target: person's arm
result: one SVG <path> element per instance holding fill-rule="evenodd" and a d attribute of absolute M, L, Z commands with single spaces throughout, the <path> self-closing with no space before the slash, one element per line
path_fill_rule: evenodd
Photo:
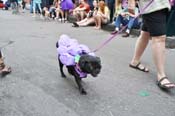
<path fill-rule="evenodd" d="M 83 7 L 81 6 L 79 6 L 77 10 L 80 11 L 86 11 L 84 10 L 88 9 L 88 5 L 83 5 Z"/>
<path fill-rule="evenodd" d="M 104 19 L 109 18 L 109 10 L 106 6 L 105 8 L 105 12 L 103 13 L 105 14 L 101 13 L 103 18 L 106 18 Z"/>
<path fill-rule="evenodd" d="M 128 12 L 127 13 L 128 15 L 132 17 L 137 17 L 137 16 L 139 12 L 138 8 L 135 8 L 134 13 L 135 14 Z"/>

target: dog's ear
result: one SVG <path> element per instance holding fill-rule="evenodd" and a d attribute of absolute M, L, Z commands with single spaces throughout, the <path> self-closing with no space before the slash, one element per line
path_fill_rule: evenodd
<path fill-rule="evenodd" d="M 100 64 L 101 64 L 101 60 L 100 57 L 95 57 L 97 58 L 97 62 Z"/>
<path fill-rule="evenodd" d="M 56 44 L 56 48 L 60 47 L 59 46 L 57 41 Z"/>
<path fill-rule="evenodd" d="M 80 56 L 79 64 L 81 68 L 85 68 L 87 66 L 88 62 L 88 58 L 83 56 L 81 58 Z"/>
<path fill-rule="evenodd" d="M 85 64 L 89 63 L 84 59 L 82 59 L 80 64 L 83 68 L 85 65 Z"/>

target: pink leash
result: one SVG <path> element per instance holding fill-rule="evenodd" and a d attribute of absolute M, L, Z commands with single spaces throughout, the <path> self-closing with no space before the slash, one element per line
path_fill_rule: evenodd
<path fill-rule="evenodd" d="M 95 49 L 91 52 L 97 52 L 98 51 L 111 41 L 113 38 L 114 40 L 114 36 L 115 37 L 125 29 L 128 25 L 129 24 L 126 25 L 123 27 L 115 34 L 110 37 L 96 48 L 97 49 Z M 151 0 L 144 8 L 140 10 L 140 13 L 132 20 L 134 20 L 140 16 L 142 14 L 143 14 L 144 11 L 151 5 L 154 0 Z"/>

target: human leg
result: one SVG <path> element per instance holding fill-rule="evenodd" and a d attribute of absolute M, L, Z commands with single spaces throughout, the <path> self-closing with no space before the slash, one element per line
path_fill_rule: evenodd
<path fill-rule="evenodd" d="M 84 19 L 86 15 L 85 11 L 80 11 L 80 20 L 83 20 Z"/>
<path fill-rule="evenodd" d="M 164 68 L 165 64 L 165 37 L 167 36 L 156 36 L 158 37 L 153 37 L 152 40 L 152 45 L 153 57 L 154 61 L 157 71 L 157 80 L 161 80 L 162 78 L 166 77 L 165 70 L 165 66 Z M 163 79 L 165 80 L 161 81 L 161 85 L 166 84 L 171 82 L 167 79 Z M 173 84 L 169 84 L 165 86 L 167 87 L 175 87 L 175 84 L 171 83 Z"/>
<path fill-rule="evenodd" d="M 9 67 L 5 65 L 3 60 L 1 50 L 0 52 L 0 73 L 2 76 L 6 76 L 5 75 L 10 73 L 11 71 L 11 67 Z"/>
<path fill-rule="evenodd" d="M 94 17 L 96 18 L 95 21 L 96 19 L 96 24 L 95 29 L 101 29 L 102 18 L 100 14 L 99 16 L 98 14 Z"/>
<path fill-rule="evenodd" d="M 128 21 L 126 22 L 128 22 L 126 31 L 125 32 L 122 36 L 123 37 L 128 37 L 130 34 L 130 32 L 133 27 L 137 22 L 136 20 L 138 19 L 134 19 L 136 18 L 130 16 Z"/>
<path fill-rule="evenodd" d="M 143 54 L 148 44 L 150 38 L 150 34 L 148 32 L 142 31 L 141 32 L 141 33 L 139 37 L 136 42 L 134 54 L 132 59 L 130 65 L 135 66 L 139 65 L 138 66 L 138 68 L 145 71 L 146 72 L 150 71 L 147 69 L 149 68 L 147 68 L 141 64 L 139 64 L 140 62 L 141 57 Z"/>
<path fill-rule="evenodd" d="M 80 18 L 79 11 L 73 11 L 73 16 L 77 19 L 75 20 L 80 21 Z"/>
<path fill-rule="evenodd" d="M 120 14 L 115 21 L 115 29 L 112 33 L 111 31 L 111 34 L 115 34 L 118 33 L 120 26 L 123 21 L 123 18 Z"/>
<path fill-rule="evenodd" d="M 165 71 L 165 66 L 164 68 L 165 62 L 165 41 L 166 35 L 165 37 L 166 31 L 166 9 L 162 9 L 162 10 L 157 11 L 149 14 L 143 15 L 143 22 L 142 31 L 140 36 L 142 35 L 145 30 L 146 32 L 144 37 L 146 37 L 145 42 L 139 41 L 136 42 L 136 47 L 133 59 L 132 58 L 131 64 L 133 64 L 139 62 L 142 55 L 148 43 L 149 42 L 147 42 L 150 37 L 152 37 L 152 43 L 153 59 L 155 63 L 157 71 L 157 77 L 158 83 L 157 83 L 160 88 L 167 89 L 175 87 L 175 84 L 170 82 L 166 76 Z"/>
<path fill-rule="evenodd" d="M 33 17 L 37 16 L 36 15 L 36 4 L 37 3 L 33 2 Z"/>
<path fill-rule="evenodd" d="M 39 9 L 40 13 L 42 12 L 41 5 L 40 3 L 37 3 L 37 5 Z"/>
<path fill-rule="evenodd" d="M 95 22 L 93 16 L 92 18 L 88 18 L 85 22 L 79 24 L 79 26 L 87 26 L 91 24 L 94 24 Z"/>

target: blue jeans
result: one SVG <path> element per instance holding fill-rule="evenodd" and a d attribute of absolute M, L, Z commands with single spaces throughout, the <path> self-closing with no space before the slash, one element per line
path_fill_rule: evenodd
<path fill-rule="evenodd" d="M 31 0 L 30 5 L 30 13 L 33 13 L 33 0 Z"/>
<path fill-rule="evenodd" d="M 129 29 L 132 29 L 134 27 L 140 26 L 139 25 L 139 23 L 137 17 L 136 19 L 133 17 L 129 16 L 129 19 L 125 18 L 120 15 L 119 15 L 116 20 L 115 22 L 115 26 L 118 28 L 120 28 L 120 26 L 121 24 L 125 26 L 126 24 L 127 26 L 127 29 L 131 30 Z M 127 25 L 127 24 L 128 24 L 129 25 Z"/>
<path fill-rule="evenodd" d="M 41 3 L 39 3 L 33 2 L 33 12 L 37 13 L 36 12 L 38 6 L 38 9 L 41 14 L 42 10 L 41 7 Z"/>

